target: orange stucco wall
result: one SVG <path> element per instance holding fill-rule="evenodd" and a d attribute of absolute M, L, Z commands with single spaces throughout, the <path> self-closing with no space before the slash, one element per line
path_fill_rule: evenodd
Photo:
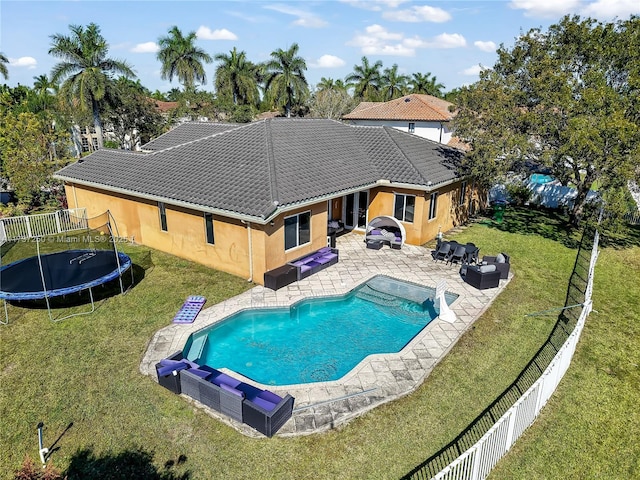
<path fill-rule="evenodd" d="M 167 232 L 161 230 L 159 208 L 156 202 L 79 185 L 67 184 L 65 188 L 69 207 L 85 207 L 89 217 L 98 216 L 109 210 L 117 226 L 119 235 L 135 242 L 245 278 L 262 285 L 264 272 L 278 267 L 292 260 L 326 246 L 327 238 L 328 207 L 332 210 L 333 218 L 340 218 L 343 198 L 326 201 L 281 214 L 271 224 L 263 225 L 213 215 L 215 244 L 211 245 L 206 242 L 204 214 L 200 211 L 166 204 Z M 428 221 L 429 203 L 429 194 L 412 190 L 387 187 L 380 187 L 370 190 L 368 213 L 369 220 L 379 215 L 393 215 L 394 193 L 402 193 L 415 196 L 414 223 L 404 222 L 408 244 L 421 245 L 435 238 L 439 230 L 445 232 L 466 220 L 468 200 L 472 189 L 467 186 L 467 203 L 459 207 L 460 183 L 438 189 L 437 214 L 434 219 Z M 311 212 L 311 241 L 307 244 L 284 251 L 284 218 L 305 211 Z M 474 193 L 474 199 L 478 202 L 478 195 Z"/>

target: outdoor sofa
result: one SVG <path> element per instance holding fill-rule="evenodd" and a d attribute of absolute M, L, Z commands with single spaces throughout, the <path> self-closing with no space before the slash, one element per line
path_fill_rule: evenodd
<path fill-rule="evenodd" d="M 200 366 L 190 361 L 182 359 L 182 352 L 178 352 L 170 357 L 162 360 L 156 365 L 159 383 L 172 391 L 186 395 L 202 404 L 235 420 L 246 424 L 268 437 L 272 437 L 292 416 L 294 398 L 289 395 L 282 397 L 268 390 L 263 390 L 210 367 L 206 366 Z M 178 377 L 178 392 L 175 391 L 173 382 L 167 383 L 167 375 L 171 378 Z"/>
<path fill-rule="evenodd" d="M 501 253 L 496 256 L 483 256 L 482 260 L 482 264 L 487 265 L 495 265 L 497 270 L 501 272 L 500 279 L 507 279 L 510 269 L 510 256 L 504 253 Z"/>
<path fill-rule="evenodd" d="M 265 272 L 264 277 L 264 286 L 271 289 L 275 290 L 308 277 L 338 262 L 339 258 L 339 252 L 336 248 L 328 247 L 324 247 L 318 250 L 300 257 L 294 260 L 272 270 Z"/>
<path fill-rule="evenodd" d="M 464 276 L 464 281 L 470 285 L 480 290 L 485 289 L 498 287 L 501 275 L 501 272 L 493 265 L 470 265 L 466 267 L 466 272 Z"/>

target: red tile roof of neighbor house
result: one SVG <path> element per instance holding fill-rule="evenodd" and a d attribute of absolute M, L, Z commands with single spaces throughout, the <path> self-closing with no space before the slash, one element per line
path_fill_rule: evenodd
<path fill-rule="evenodd" d="M 453 136 L 447 144 L 449 146 L 465 152 L 469 151 L 471 150 L 471 146 L 467 143 L 463 142 L 459 137 Z"/>
<path fill-rule="evenodd" d="M 178 107 L 180 103 L 176 102 L 170 102 L 153 99 L 153 103 L 154 102 L 156 107 L 161 113 L 165 113 Z"/>
<path fill-rule="evenodd" d="M 428 95 L 422 94 L 411 94 L 403 97 L 386 102 L 362 102 L 350 113 L 343 116 L 343 120 L 400 120 L 431 121 L 451 121 L 455 114 L 448 109 L 454 105 L 442 99 Z"/>

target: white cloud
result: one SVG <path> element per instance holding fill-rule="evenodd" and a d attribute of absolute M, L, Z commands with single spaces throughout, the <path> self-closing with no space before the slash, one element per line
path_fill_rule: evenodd
<path fill-rule="evenodd" d="M 453 34 L 443 33 L 436 36 L 433 41 L 429 42 L 427 46 L 431 48 L 457 48 L 466 46 L 466 39 L 461 34 L 455 33 Z"/>
<path fill-rule="evenodd" d="M 509 3 L 511 8 L 523 10 L 525 11 L 525 16 L 532 17 L 557 18 L 569 13 L 577 13 L 581 5 L 581 0 L 513 0 Z"/>
<path fill-rule="evenodd" d="M 470 76 L 478 76 L 480 73 L 484 68 L 479 64 L 477 64 L 465 69 L 461 72 L 463 75 Z"/>
<path fill-rule="evenodd" d="M 333 55 L 325 54 L 320 57 L 316 62 L 310 64 L 310 67 L 315 68 L 336 68 L 341 67 L 345 65 L 345 61 L 338 57 Z"/>
<path fill-rule="evenodd" d="M 380 11 L 384 8 L 395 8 L 410 0 L 339 0 L 343 3 L 349 4 L 353 7 L 367 10 L 376 11 Z"/>
<path fill-rule="evenodd" d="M 327 26 L 327 22 L 323 20 L 319 17 L 307 11 L 295 8 L 288 5 L 278 4 L 268 5 L 263 8 L 275 11 L 280 13 L 297 17 L 293 22 L 294 25 L 309 28 L 321 28 Z"/>
<path fill-rule="evenodd" d="M 226 29 L 217 29 L 212 31 L 209 27 L 204 26 L 200 26 L 196 31 L 196 35 L 198 39 L 207 40 L 237 40 L 238 38 L 234 33 Z"/>
<path fill-rule="evenodd" d="M 640 3 L 636 0 L 598 0 L 585 6 L 581 13 L 585 16 L 594 17 L 601 20 L 611 20 L 616 17 L 621 18 L 625 18 L 633 14 L 640 14 Z"/>
<path fill-rule="evenodd" d="M 26 56 L 28 57 L 12 58 L 8 58 L 10 66 L 14 67 L 18 67 L 20 68 L 25 67 L 28 69 L 35 69 L 37 66 L 37 62 L 35 58 Z"/>
<path fill-rule="evenodd" d="M 477 48 L 483 51 L 488 52 L 495 52 L 497 47 L 495 43 L 492 41 L 475 41 L 474 44 Z"/>
<path fill-rule="evenodd" d="M 154 42 L 144 42 L 146 43 L 142 43 L 138 44 L 131 49 L 131 52 L 136 53 L 155 53 L 159 51 L 159 46 Z"/>
<path fill-rule="evenodd" d="M 460 34 L 452 34 L 444 33 L 437 36 L 430 40 L 425 40 L 417 36 L 406 38 L 403 33 L 394 33 L 379 25 L 375 24 L 367 27 L 365 33 L 359 33 L 346 44 L 360 48 L 363 54 L 368 55 L 383 55 L 414 56 L 417 48 L 456 48 L 466 46 L 466 39 Z"/>
<path fill-rule="evenodd" d="M 422 6 L 414 6 L 409 9 L 393 11 L 387 11 L 382 14 L 383 18 L 388 20 L 413 23 L 426 22 L 442 23 L 451 20 L 451 15 L 443 9 L 426 5 Z"/>

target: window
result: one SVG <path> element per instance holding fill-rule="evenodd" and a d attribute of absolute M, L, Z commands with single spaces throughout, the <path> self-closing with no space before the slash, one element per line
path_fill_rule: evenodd
<path fill-rule="evenodd" d="M 415 123 L 411 122 L 410 121 L 408 128 L 408 132 L 413 134 L 414 132 L 415 134 Z"/>
<path fill-rule="evenodd" d="M 210 213 L 204 213 L 205 226 L 206 240 L 208 244 L 214 244 L 214 238 L 213 219 L 213 215 Z"/>
<path fill-rule="evenodd" d="M 285 229 L 285 251 L 310 242 L 310 226 L 311 212 L 305 212 L 288 217 L 285 217 L 284 221 Z"/>
<path fill-rule="evenodd" d="M 92 142 L 94 150 L 98 150 L 99 146 L 98 145 L 98 140 L 95 136 L 93 139 L 92 137 Z"/>
<path fill-rule="evenodd" d="M 466 197 L 467 181 L 464 181 L 461 183 L 460 190 L 459 205 L 461 206 L 465 204 Z"/>
<path fill-rule="evenodd" d="M 399 194 L 395 194 L 394 211 L 394 217 L 399 220 L 406 222 L 413 223 L 414 219 L 415 201 L 415 196 L 411 195 Z"/>
<path fill-rule="evenodd" d="M 430 200 L 429 215 L 428 219 L 430 220 L 435 218 L 437 214 L 437 200 L 438 194 L 437 192 L 433 192 L 430 196 Z"/>
<path fill-rule="evenodd" d="M 158 206 L 160 215 L 160 222 L 161 230 L 164 231 L 168 231 L 167 224 L 166 210 L 163 202 L 158 202 Z"/>
<path fill-rule="evenodd" d="M 89 151 L 89 143 L 87 138 L 85 137 L 83 137 L 81 141 L 82 145 L 82 151 L 85 152 Z"/>

